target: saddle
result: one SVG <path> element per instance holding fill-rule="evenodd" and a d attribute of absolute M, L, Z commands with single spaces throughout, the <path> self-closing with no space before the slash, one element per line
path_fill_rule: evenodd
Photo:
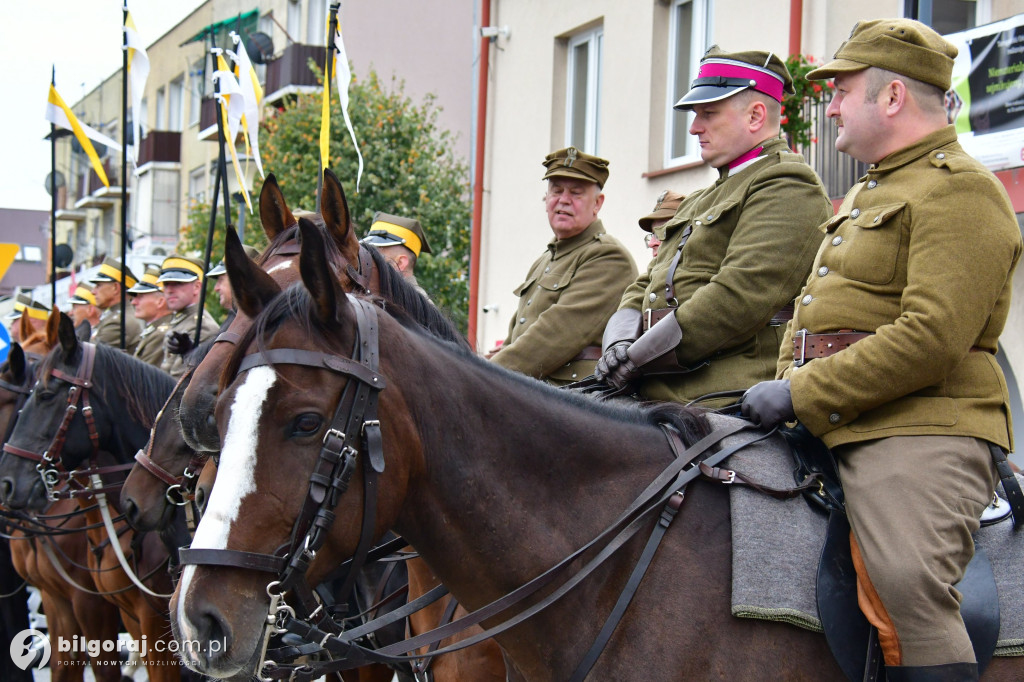
<path fill-rule="evenodd" d="M 819 474 L 824 482 L 817 490 L 804 494 L 812 507 L 828 515 L 827 531 L 817 570 L 817 603 L 819 615 L 829 647 L 846 676 L 854 682 L 885 679 L 884 663 L 875 628 L 866 619 L 858 606 L 856 577 L 849 540 L 851 531 L 845 511 L 845 502 L 837 468 L 832 454 L 825 445 L 801 426 L 781 430 L 792 451 L 795 463 L 794 477 L 799 481 L 809 474 Z M 997 591 L 991 565 L 984 550 L 978 547 L 957 587 L 962 596 L 961 614 L 973 645 L 980 673 L 990 661 L 999 635 L 1000 616 Z"/>

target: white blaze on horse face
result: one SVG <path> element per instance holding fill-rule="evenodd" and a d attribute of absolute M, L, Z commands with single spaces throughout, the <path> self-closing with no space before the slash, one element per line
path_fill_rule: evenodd
<path fill-rule="evenodd" d="M 231 408 L 226 435 L 220 457 L 217 480 L 211 491 L 207 506 L 191 544 L 192 548 L 226 549 L 231 526 L 237 516 L 245 496 L 256 491 L 254 473 L 259 422 L 264 404 L 277 375 L 273 367 L 261 366 L 249 370 L 244 382 L 236 391 Z M 185 615 L 185 601 L 196 566 L 188 564 L 183 572 L 178 595 L 178 624 L 184 639 L 196 639 L 195 634 Z"/>
<path fill-rule="evenodd" d="M 288 260 L 274 266 L 267 271 L 267 274 L 272 274 L 276 271 L 282 269 L 290 268 L 292 264 L 292 260 Z"/>

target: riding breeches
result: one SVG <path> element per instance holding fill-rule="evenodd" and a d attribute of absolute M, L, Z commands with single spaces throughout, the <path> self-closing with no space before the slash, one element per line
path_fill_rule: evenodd
<path fill-rule="evenodd" d="M 997 478 L 986 441 L 961 436 L 899 436 L 841 446 L 834 449 L 846 498 L 848 516 L 856 544 L 853 549 L 858 571 L 858 592 L 862 609 L 879 631 L 887 666 L 925 666 L 974 661 L 973 649 L 959 612 L 960 593 L 953 586 L 960 580 L 975 550 L 971 535 L 979 528 L 979 516 L 991 500 Z"/>

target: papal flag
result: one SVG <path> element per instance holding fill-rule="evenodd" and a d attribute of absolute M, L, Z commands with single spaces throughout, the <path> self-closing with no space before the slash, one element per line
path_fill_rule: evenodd
<path fill-rule="evenodd" d="M 358 192 L 360 179 L 363 169 L 363 160 L 348 110 L 349 100 L 349 88 L 351 81 L 351 72 L 342 37 L 341 28 L 339 19 L 334 39 L 336 50 L 335 61 L 335 69 L 337 80 L 338 93 L 345 122 L 358 158 L 357 182 L 356 191 Z"/>
<path fill-rule="evenodd" d="M 244 102 L 244 114 L 242 118 L 242 123 L 246 131 L 247 139 L 260 175 L 265 178 L 261 158 L 258 139 L 261 105 L 264 93 L 257 74 L 250 60 L 244 45 L 238 34 L 232 31 L 229 35 L 236 45 L 237 52 L 228 52 L 236 64 L 239 85 Z"/>
<path fill-rule="evenodd" d="M 218 98 L 220 99 L 222 120 L 227 147 L 230 153 L 238 185 L 241 189 L 245 202 L 252 214 L 253 210 L 244 176 L 238 161 L 235 145 L 235 140 L 241 125 L 241 120 L 245 112 L 245 102 L 242 90 L 233 73 L 229 68 L 220 48 L 214 48 L 210 51 L 216 55 L 217 68 L 212 77 L 218 86 Z"/>
<path fill-rule="evenodd" d="M 148 57 L 141 39 L 138 34 L 130 13 L 126 13 L 124 26 L 125 42 L 128 52 L 128 72 L 131 94 L 133 143 L 132 150 L 133 162 L 137 164 L 140 139 L 140 128 L 143 123 L 142 119 L 142 101 L 150 68 Z"/>
<path fill-rule="evenodd" d="M 89 126 L 80 122 L 58 93 L 51 82 L 45 114 L 46 120 L 56 126 L 73 132 L 80 145 L 87 155 L 97 175 L 105 186 L 109 187 L 109 182 L 97 153 L 90 139 L 117 151 L 123 149 L 119 143 Z"/>

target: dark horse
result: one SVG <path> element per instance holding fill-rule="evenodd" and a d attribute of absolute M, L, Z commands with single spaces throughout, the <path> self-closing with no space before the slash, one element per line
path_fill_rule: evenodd
<path fill-rule="evenodd" d="M 189 665 L 216 677 L 245 677 L 255 669 L 269 605 L 267 571 L 239 567 L 232 557 L 270 555 L 293 544 L 291 536 L 339 402 L 359 385 L 381 385 L 377 409 L 383 454 L 374 533 L 393 527 L 415 547 L 462 604 L 477 610 L 523 585 L 599 535 L 674 459 L 659 421 L 669 421 L 692 443 L 708 429 L 701 413 L 676 406 L 649 408 L 610 406 L 549 388 L 478 360 L 461 348 L 430 338 L 394 312 L 369 313 L 366 302 L 347 298 L 330 273 L 324 254 L 311 246 L 300 255 L 304 287 L 294 287 L 267 304 L 225 368 L 226 386 L 217 405 L 217 421 L 225 437 L 221 464 L 233 473 L 215 484 L 193 546 L 227 562 L 198 560 L 186 568 L 172 601 L 178 639 L 224 642 L 227 647 L 196 652 Z M 592 670 L 590 680 L 737 679 L 842 680 L 822 635 L 785 625 L 730 617 L 731 548 L 727 492 L 700 480 L 690 485 L 678 520 L 669 529 L 640 587 Z M 556 603 L 494 637 L 505 652 L 513 680 L 568 680 L 595 639 L 640 554 L 644 540 L 637 535 Z M 358 451 L 351 485 L 334 510 L 336 520 L 308 569 L 312 584 L 355 551 L 364 512 L 361 479 L 378 466 L 371 449 Z M 1024 660 L 999 658 L 986 673 L 989 679 L 1022 679 Z M 379 370 L 368 372 L 356 347 L 372 352 L 373 337 L 379 340 Z M 305 363 L 319 356 L 319 367 Z"/>

